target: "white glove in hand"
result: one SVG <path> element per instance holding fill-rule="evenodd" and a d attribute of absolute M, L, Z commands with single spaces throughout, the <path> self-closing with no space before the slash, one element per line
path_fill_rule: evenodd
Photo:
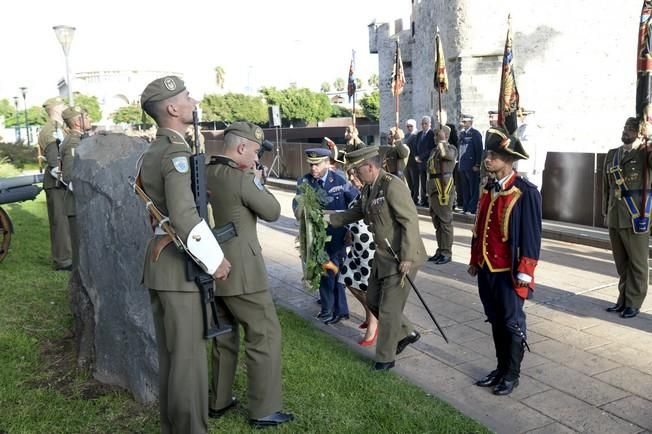
<path fill-rule="evenodd" d="M 61 173 L 61 171 L 59 167 L 53 167 L 50 171 L 50 173 L 54 178 L 59 179 L 60 179 Z"/>

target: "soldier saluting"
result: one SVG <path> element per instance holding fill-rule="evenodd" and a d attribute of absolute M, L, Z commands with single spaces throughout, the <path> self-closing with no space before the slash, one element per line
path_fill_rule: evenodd
<path fill-rule="evenodd" d="M 159 353 L 159 395 L 161 431 L 167 433 L 206 433 L 208 428 L 208 393 L 206 347 L 202 336 L 203 326 L 200 298 L 196 284 L 186 279 L 186 255 L 176 249 L 171 237 L 157 226 L 147 248 L 143 276 L 144 286 L 149 289 Z M 143 189 L 157 208 L 168 217 L 171 225 L 188 250 L 214 279 L 226 279 L 230 266 L 206 221 L 199 217 L 191 187 L 190 148 L 184 139 L 185 128 L 193 123 L 192 111 L 198 102 L 190 96 L 182 80 L 174 75 L 153 80 L 141 94 L 142 109 L 155 120 L 158 126 L 156 137 L 142 157 L 140 179 Z"/>

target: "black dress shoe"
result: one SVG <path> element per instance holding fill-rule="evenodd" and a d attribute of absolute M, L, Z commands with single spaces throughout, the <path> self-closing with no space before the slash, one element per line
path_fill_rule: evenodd
<path fill-rule="evenodd" d="M 220 409 L 216 410 L 213 409 L 209 407 L 209 417 L 212 418 L 220 418 L 229 410 L 235 408 L 238 402 L 236 398 L 232 396 L 232 399 L 230 403 L 226 406 Z"/>
<path fill-rule="evenodd" d="M 439 260 L 435 261 L 435 264 L 439 265 L 444 264 L 451 262 L 452 259 L 451 256 L 442 255 Z"/>
<path fill-rule="evenodd" d="M 475 384 L 480 387 L 491 387 L 497 385 L 500 381 L 502 377 L 499 372 L 498 370 L 494 370 L 482 379 L 478 380 Z"/>
<path fill-rule="evenodd" d="M 329 319 L 323 322 L 327 325 L 333 325 L 338 323 L 342 320 L 344 319 L 348 320 L 349 319 L 349 315 L 348 314 L 346 315 L 334 315 Z"/>
<path fill-rule="evenodd" d="M 323 313 L 320 312 L 317 316 L 316 314 L 316 318 L 322 320 L 327 320 L 333 317 L 333 315 L 331 312 L 327 312 Z"/>
<path fill-rule="evenodd" d="M 56 271 L 72 271 L 72 264 L 69 265 L 60 267 L 56 267 L 55 270 Z"/>
<path fill-rule="evenodd" d="M 606 309 L 607 312 L 617 312 L 619 313 L 624 311 L 625 310 L 625 306 L 624 305 L 620 305 L 616 304 L 612 306 L 607 308 Z"/>
<path fill-rule="evenodd" d="M 621 314 L 622 318 L 632 318 L 637 316 L 639 312 L 639 309 L 632 308 L 630 307 L 626 307 L 622 312 Z"/>
<path fill-rule="evenodd" d="M 395 367 L 395 361 L 390 361 L 392 362 L 374 362 L 372 369 L 374 371 L 387 371 Z"/>
<path fill-rule="evenodd" d="M 517 387 L 519 383 L 518 379 L 511 381 L 503 379 L 494 387 L 493 394 L 498 395 L 507 395 L 511 393 Z"/>
<path fill-rule="evenodd" d="M 427 260 L 430 262 L 435 262 L 435 263 L 440 259 L 442 255 L 438 253 L 432 256 Z"/>
<path fill-rule="evenodd" d="M 415 330 L 409 334 L 398 342 L 396 353 L 397 355 L 403 352 L 407 346 L 416 342 L 421 338 L 421 335 Z"/>
<path fill-rule="evenodd" d="M 250 419 L 249 421 L 250 425 L 254 428 L 264 428 L 276 426 L 294 420 L 294 416 L 292 413 L 276 412 L 275 413 L 258 419 Z"/>

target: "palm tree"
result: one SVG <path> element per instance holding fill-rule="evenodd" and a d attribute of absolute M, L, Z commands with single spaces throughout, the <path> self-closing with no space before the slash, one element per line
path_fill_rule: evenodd
<path fill-rule="evenodd" d="M 369 77 L 368 82 L 369 86 L 373 89 L 378 89 L 379 87 L 379 77 L 378 75 L 374 73 Z"/>
<path fill-rule="evenodd" d="M 342 78 L 337 78 L 334 82 L 333 84 L 336 90 L 339 92 L 343 91 L 345 88 L 345 80 Z"/>
<path fill-rule="evenodd" d="M 225 72 L 223 67 L 219 66 L 216 66 L 214 70 L 215 74 L 215 78 L 218 88 L 223 89 L 224 89 L 225 76 Z"/>
<path fill-rule="evenodd" d="M 326 93 L 328 93 L 329 92 L 331 88 L 330 83 L 327 82 L 323 82 L 321 85 L 321 92 Z"/>

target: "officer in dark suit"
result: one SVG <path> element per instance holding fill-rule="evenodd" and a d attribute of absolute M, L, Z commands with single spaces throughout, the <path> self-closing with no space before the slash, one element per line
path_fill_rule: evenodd
<path fill-rule="evenodd" d="M 466 214 L 475 214 L 477 206 L 480 184 L 480 169 L 483 150 L 482 137 L 479 131 L 472 126 L 473 122 L 473 116 L 463 114 L 461 120 L 464 126 L 464 132 L 461 134 L 459 148 L 459 169 L 462 180 L 463 196 L 463 212 Z"/>
<path fill-rule="evenodd" d="M 272 298 L 268 290 L 267 273 L 256 231 L 257 220 L 276 221 L 280 215 L 280 203 L 263 185 L 263 173 L 255 167 L 264 136 L 261 128 L 248 122 L 235 122 L 226 129 L 223 155 L 213 157 L 207 171 L 207 188 L 213 193 L 210 198 L 216 227 L 222 227 L 230 223 L 234 224 L 236 236 L 221 244 L 226 256 L 236 259 L 227 280 L 215 282 L 219 318 L 222 323 L 232 324 L 233 332 L 216 337 L 213 342 L 213 367 L 212 384 L 213 394 L 210 401 L 209 416 L 216 418 L 235 406 L 236 400 L 232 396 L 240 344 L 239 325 L 243 326 L 248 383 L 248 400 L 250 424 L 258 428 L 278 425 L 293 420 L 292 414 L 282 412 L 281 343 L 281 330 Z"/>
<path fill-rule="evenodd" d="M 312 148 L 305 151 L 307 161 L 310 166 L 310 172 L 297 180 L 297 195 L 301 194 L 298 186 L 306 182 L 323 196 L 326 210 L 346 210 L 351 202 L 357 197 L 358 191 L 345 177 L 329 168 L 331 152 L 324 148 Z M 327 324 L 335 324 L 349 318 L 349 314 L 344 285 L 338 282 L 339 275 L 330 270 L 321 278 L 319 291 L 320 295 L 321 310 L 317 317 Z M 327 235 L 331 235 L 331 240 L 326 243 L 326 252 L 333 263 L 339 268 L 346 256 L 345 243 L 346 228 L 334 228 L 330 225 L 327 229 Z M 297 201 L 293 200 L 293 210 L 297 213 Z"/>
<path fill-rule="evenodd" d="M 431 152 L 435 147 L 434 131 L 431 128 L 431 118 L 428 116 L 423 116 L 421 122 L 422 130 L 417 134 L 416 141 L 416 149 L 415 160 L 418 166 L 419 206 L 428 206 L 427 186 L 427 162 Z"/>
<path fill-rule="evenodd" d="M 418 202 L 419 185 L 418 176 L 418 165 L 415 160 L 416 150 L 416 139 L 417 135 L 416 128 L 416 121 L 413 119 L 409 119 L 406 123 L 406 131 L 407 133 L 404 139 L 404 143 L 409 147 L 409 153 L 405 170 L 405 175 L 408 186 L 413 201 L 416 205 Z"/>

